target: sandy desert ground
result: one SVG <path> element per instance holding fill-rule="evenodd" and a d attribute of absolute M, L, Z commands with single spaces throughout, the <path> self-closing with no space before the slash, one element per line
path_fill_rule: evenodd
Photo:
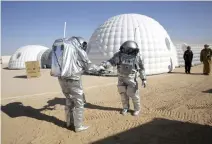
<path fill-rule="evenodd" d="M 2 64 L 1 74 L 2 72 L 1 83 L 1 111 L 2 123 L 1 128 L 2 144 L 79 144 L 84 143 L 103 144 L 130 144 L 134 143 L 141 144 L 212 144 L 212 76 L 205 76 L 201 74 L 203 65 L 192 67 L 192 74 L 188 75 L 184 73 L 184 68 L 176 68 L 173 73 L 164 74 L 152 76 L 148 76 L 148 85 L 145 89 L 140 87 L 140 94 L 142 106 L 142 113 L 137 117 L 132 116 L 130 112 L 126 117 L 119 114 L 121 108 L 120 97 L 117 91 L 116 85 L 117 81 L 117 77 L 82 76 L 83 84 L 88 104 L 85 105 L 85 109 L 84 124 L 91 126 L 87 131 L 76 133 L 64 127 L 64 107 L 65 99 L 61 92 L 57 79 L 50 76 L 48 70 L 42 70 L 42 75 L 40 78 L 26 79 L 25 74 L 25 70 L 8 70 Z"/>

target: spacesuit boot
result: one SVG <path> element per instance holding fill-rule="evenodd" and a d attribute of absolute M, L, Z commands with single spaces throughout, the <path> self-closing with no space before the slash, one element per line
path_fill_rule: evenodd
<path fill-rule="evenodd" d="M 88 126 L 81 126 L 79 127 L 75 127 L 75 132 L 80 132 L 88 129 L 90 127 Z"/>
<path fill-rule="evenodd" d="M 89 126 L 84 126 L 83 123 L 83 108 L 75 108 L 74 111 L 73 115 L 74 113 L 74 122 L 75 132 L 78 132 L 83 131 L 89 128 Z"/>
<path fill-rule="evenodd" d="M 129 110 L 125 108 L 125 110 L 124 108 L 121 112 L 122 115 L 126 115 L 128 111 Z"/>
<path fill-rule="evenodd" d="M 133 116 L 138 116 L 140 112 L 140 110 L 137 110 L 133 112 Z"/>

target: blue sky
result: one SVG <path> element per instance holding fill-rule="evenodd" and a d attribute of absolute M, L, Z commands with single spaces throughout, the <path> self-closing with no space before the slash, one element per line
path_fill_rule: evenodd
<path fill-rule="evenodd" d="M 172 40 L 176 43 L 180 42 L 193 43 L 212 43 L 212 2 L 192 2 L 188 1 L 168 2 L 169 1 L 161 2 L 146 2 L 142 1 L 138 2 L 126 2 L 122 1 L 118 2 L 114 2 L 110 1 L 106 2 L 95 1 L 91 2 L 78 2 L 70 1 L 58 2 L 54 1 L 50 2 L 39 1 L 35 2 L 1 2 L 1 55 L 10 55 L 16 51 L 20 47 L 32 44 L 44 45 L 50 48 L 55 39 L 63 37 L 63 32 L 64 22 L 67 22 L 66 36 L 70 36 L 75 35 L 84 37 L 88 40 L 96 28 L 110 17 L 120 14 L 127 13 L 136 13 L 146 15 L 158 21 L 168 32 Z"/>

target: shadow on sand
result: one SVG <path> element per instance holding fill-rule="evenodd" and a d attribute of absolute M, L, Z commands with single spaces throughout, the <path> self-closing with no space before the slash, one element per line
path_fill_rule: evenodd
<path fill-rule="evenodd" d="M 181 144 L 212 144 L 212 128 L 211 126 L 195 124 L 184 122 L 170 120 L 166 119 L 156 118 L 150 122 L 128 130 L 108 137 L 91 143 L 94 144 L 142 144 Z M 9 117 L 13 118 L 20 117 L 25 116 L 23 117 L 28 117 L 52 123 L 62 128 L 65 128 L 65 122 L 53 116 L 50 116 L 42 113 L 43 110 L 51 110 L 55 109 L 50 107 L 57 104 L 64 105 L 65 103 L 65 98 L 55 98 L 48 101 L 48 104 L 42 108 L 36 109 L 30 106 L 25 106 L 20 102 L 16 102 L 10 103 L 1 107 L 1 111 L 8 115 Z M 86 108 L 105 110 L 118 110 L 120 109 L 104 107 L 91 104 L 87 104 Z"/>
<path fill-rule="evenodd" d="M 11 70 L 7 67 L 3 67 L 2 69 L 9 70 Z"/>
<path fill-rule="evenodd" d="M 25 69 L 10 69 L 6 66 L 7 67 L 2 66 L 2 69 L 12 71 L 23 70 Z"/>
<path fill-rule="evenodd" d="M 36 109 L 30 106 L 25 106 L 20 102 L 15 102 L 4 105 L 1 106 L 1 111 L 8 115 L 9 117 L 13 118 L 20 117 L 24 116 L 25 117 L 33 118 L 39 120 L 41 120 L 52 123 L 60 127 L 65 128 L 65 122 L 53 116 L 45 115 L 47 114 L 42 113 L 42 111 L 47 110 L 55 110 L 52 107 L 58 104 L 61 105 L 65 105 L 65 98 L 55 98 L 51 100 L 50 100 L 46 103 L 49 103 L 42 108 L 38 109 Z M 85 106 L 85 108 L 92 109 L 104 110 L 111 111 L 119 111 L 122 110 L 118 108 L 106 107 L 100 106 L 89 103 L 88 102 Z"/>
<path fill-rule="evenodd" d="M 90 109 L 95 109 L 109 111 L 120 111 L 121 109 L 120 108 L 106 107 L 92 104 L 87 102 L 84 106 L 85 108 Z M 45 106 L 43 107 L 49 107 L 57 105 L 57 104 L 65 106 L 65 98 L 55 98 L 51 100 L 50 99 L 47 103 L 49 104 Z"/>
<path fill-rule="evenodd" d="M 91 143 L 94 144 L 211 144 L 212 142 L 212 127 L 206 125 L 194 124 L 186 122 L 175 121 L 166 119 L 159 118 L 155 118 L 150 122 L 147 123 L 131 129 L 103 139 L 93 142 Z"/>
<path fill-rule="evenodd" d="M 204 93 L 212 93 L 212 89 L 208 89 L 210 90 L 202 91 Z"/>
<path fill-rule="evenodd" d="M 51 116 L 41 113 L 41 111 L 49 109 L 49 110 L 53 110 L 50 108 L 45 107 L 40 109 L 36 109 L 30 106 L 25 106 L 20 102 L 12 102 L 14 103 L 10 103 L 4 106 L 1 106 L 1 111 L 8 115 L 8 116 L 12 118 L 21 117 L 23 116 L 33 118 L 39 120 L 41 120 L 53 123 L 58 126 L 63 127 L 65 126 L 65 123 L 62 121 L 53 116 Z"/>
<path fill-rule="evenodd" d="M 192 73 L 192 72 L 189 74 L 184 73 L 186 72 L 171 72 L 168 74 L 178 74 L 191 75 L 204 75 L 201 73 Z"/>
<path fill-rule="evenodd" d="M 12 78 L 18 78 L 27 79 L 27 76 L 25 75 L 21 75 L 19 76 L 15 76 Z"/>

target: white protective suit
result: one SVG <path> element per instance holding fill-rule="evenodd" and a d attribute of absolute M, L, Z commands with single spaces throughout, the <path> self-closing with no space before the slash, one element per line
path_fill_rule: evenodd
<path fill-rule="evenodd" d="M 142 57 L 138 53 L 136 54 L 129 54 L 128 49 L 135 49 L 136 46 L 137 48 L 137 44 L 133 41 L 127 41 L 123 44 L 122 44 L 121 48 L 123 48 L 122 51 L 115 53 L 113 57 L 109 60 L 102 63 L 102 66 L 106 68 L 106 69 L 112 66 L 117 66 L 118 78 L 118 90 L 121 96 L 122 105 L 124 110 L 129 110 L 130 106 L 129 105 L 129 96 L 130 98 L 131 96 L 134 107 L 135 112 L 139 112 L 140 110 L 140 100 L 138 87 L 137 76 L 138 78 L 138 73 L 140 73 L 140 77 L 143 85 L 144 81 L 146 85 L 146 78 L 145 69 L 142 61 Z M 133 44 L 134 48 L 130 48 L 130 44 Z"/>
<path fill-rule="evenodd" d="M 92 64 L 88 57 L 86 52 L 82 46 L 82 42 L 80 37 L 72 37 L 68 39 L 59 39 L 54 42 L 53 47 L 52 56 L 52 60 L 51 75 L 57 77 L 58 77 L 59 82 L 62 89 L 62 91 L 66 98 L 66 104 L 65 108 L 66 120 L 67 127 L 70 127 L 74 123 L 75 131 L 79 131 L 89 128 L 82 125 L 83 121 L 84 101 L 85 99 L 82 85 L 81 76 L 85 69 L 86 70 L 95 70 L 97 71 L 101 69 L 97 66 Z"/>

